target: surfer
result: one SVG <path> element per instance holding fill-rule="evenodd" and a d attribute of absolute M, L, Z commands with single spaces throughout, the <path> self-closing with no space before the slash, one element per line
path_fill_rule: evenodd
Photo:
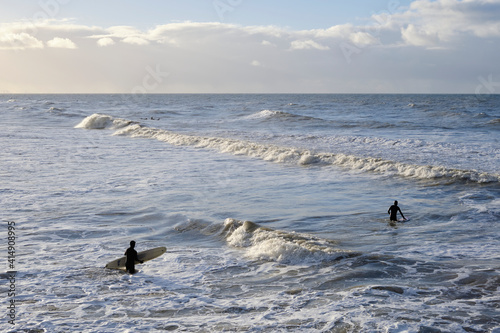
<path fill-rule="evenodd" d="M 138 262 L 143 263 L 143 261 L 138 259 L 137 251 L 134 249 L 135 247 L 136 242 L 132 240 L 130 243 L 130 247 L 126 250 L 125 255 L 127 259 L 126 262 L 126 269 L 130 274 L 134 274 L 135 272 L 135 261 L 140 261 Z"/>
<path fill-rule="evenodd" d="M 406 219 L 401 210 L 398 206 L 398 201 L 394 201 L 394 203 L 388 210 L 388 214 L 390 214 L 390 221 L 397 221 L 397 213 L 399 210 L 399 212 L 405 221 Z"/>

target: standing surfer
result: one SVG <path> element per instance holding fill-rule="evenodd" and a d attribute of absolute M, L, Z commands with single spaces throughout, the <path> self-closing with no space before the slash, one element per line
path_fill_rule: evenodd
<path fill-rule="evenodd" d="M 394 203 L 388 210 L 388 214 L 390 214 L 390 221 L 397 221 L 397 213 L 399 210 L 399 212 L 405 221 L 406 219 L 401 210 L 398 206 L 398 201 L 394 201 Z"/>
<path fill-rule="evenodd" d="M 130 274 L 134 274 L 135 272 L 135 261 L 140 261 L 138 262 L 143 263 L 143 261 L 138 259 L 137 251 L 135 249 L 134 250 L 136 242 L 132 240 L 130 243 L 130 247 L 126 250 L 125 255 L 127 259 L 126 262 L 126 269 Z"/>

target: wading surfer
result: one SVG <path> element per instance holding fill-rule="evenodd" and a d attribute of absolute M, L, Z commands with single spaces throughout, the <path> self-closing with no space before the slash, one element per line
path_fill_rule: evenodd
<path fill-rule="evenodd" d="M 134 250 L 136 242 L 132 240 L 130 243 L 130 247 L 126 250 L 125 255 L 127 259 L 126 262 L 126 269 L 130 274 L 134 274 L 135 272 L 135 261 L 140 261 L 138 262 L 143 263 L 143 261 L 138 259 L 137 251 L 135 249 Z"/>
<path fill-rule="evenodd" d="M 398 206 L 398 201 L 394 201 L 394 203 L 388 210 L 388 214 L 390 214 L 390 221 L 397 221 L 397 213 L 399 210 L 399 212 L 405 221 L 406 219 L 401 210 Z"/>

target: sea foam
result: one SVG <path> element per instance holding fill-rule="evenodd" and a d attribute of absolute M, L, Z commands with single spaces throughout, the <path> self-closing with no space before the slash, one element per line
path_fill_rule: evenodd
<path fill-rule="evenodd" d="M 114 118 L 108 115 L 98 114 L 94 114 L 87 117 L 74 127 L 76 128 L 91 129 L 118 129 L 129 125 L 135 123 L 132 121 L 119 118 Z"/>
<path fill-rule="evenodd" d="M 259 225 L 250 221 L 242 221 L 229 218 L 224 221 L 224 228 L 222 233 L 229 245 L 233 247 L 245 249 L 246 255 L 252 259 L 259 260 L 267 260 L 291 263 L 302 263 L 305 261 L 313 261 L 334 260 L 351 254 L 338 248 L 336 242 L 332 240 L 319 238 L 311 235 L 270 229 Z"/>
<path fill-rule="evenodd" d="M 190 146 L 201 148 L 213 149 L 223 153 L 227 153 L 235 155 L 243 155 L 268 161 L 280 163 L 292 163 L 300 165 L 332 165 L 353 170 L 422 179 L 449 178 L 457 180 L 483 183 L 500 181 L 500 175 L 472 170 L 462 170 L 436 165 L 417 165 L 388 160 L 380 158 L 364 157 L 339 153 L 316 152 L 311 150 L 292 147 L 285 147 L 272 144 L 266 144 L 230 138 L 197 136 L 178 133 L 166 130 L 143 126 L 136 122 L 100 114 L 94 114 L 86 118 L 74 127 L 88 129 L 111 129 L 116 131 L 112 135 L 154 139 L 178 146 Z"/>

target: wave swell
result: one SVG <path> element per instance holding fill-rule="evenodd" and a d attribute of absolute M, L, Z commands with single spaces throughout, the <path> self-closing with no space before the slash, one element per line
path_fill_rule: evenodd
<path fill-rule="evenodd" d="M 338 153 L 322 153 L 309 150 L 290 147 L 285 147 L 269 144 L 265 144 L 236 139 L 216 137 L 206 137 L 182 134 L 166 130 L 143 126 L 136 122 L 100 114 L 93 114 L 80 122 L 75 128 L 94 129 L 108 129 L 115 130 L 113 135 L 153 139 L 179 146 L 190 146 L 200 148 L 214 149 L 220 152 L 247 156 L 278 163 L 293 163 L 301 165 L 317 164 L 322 165 L 333 165 L 352 170 L 371 172 L 421 179 L 447 178 L 455 180 L 470 181 L 483 183 L 500 181 L 500 175 L 472 170 L 461 170 L 442 166 L 422 165 L 416 165 L 392 161 L 379 158 L 362 157 Z"/>
<path fill-rule="evenodd" d="M 292 232 L 287 232 L 263 227 L 253 222 L 236 220 L 228 217 L 224 222 L 224 228 L 222 232 L 228 244 L 233 247 L 245 249 L 247 257 L 257 260 L 268 260 L 282 262 L 295 262 L 313 261 L 336 260 L 348 256 L 353 256 L 351 253 L 338 249 L 335 241 L 331 240 L 318 238 L 314 236 Z"/>
<path fill-rule="evenodd" d="M 291 113 L 283 111 L 271 110 L 266 109 L 250 115 L 245 117 L 247 119 L 267 120 L 270 119 L 296 120 L 298 121 L 305 120 L 309 120 L 324 121 L 324 120 L 317 118 L 306 116 L 298 115 Z"/>
<path fill-rule="evenodd" d="M 89 129 L 119 129 L 132 124 L 138 124 L 130 120 L 123 119 L 119 118 L 114 118 L 108 115 L 98 114 L 94 114 L 87 117 L 74 127 L 76 128 Z"/>
<path fill-rule="evenodd" d="M 362 253 L 343 250 L 338 248 L 336 241 L 330 239 L 322 238 L 309 234 L 276 230 L 262 226 L 254 222 L 238 220 L 233 218 L 226 218 L 223 223 L 213 224 L 198 220 L 190 220 L 175 227 L 177 231 L 182 233 L 195 231 L 203 235 L 213 237 L 213 236 L 220 237 L 228 246 L 244 251 L 245 257 L 254 260 L 274 261 L 282 263 L 293 264 L 315 263 L 329 261 L 333 261 L 358 256 Z"/>

